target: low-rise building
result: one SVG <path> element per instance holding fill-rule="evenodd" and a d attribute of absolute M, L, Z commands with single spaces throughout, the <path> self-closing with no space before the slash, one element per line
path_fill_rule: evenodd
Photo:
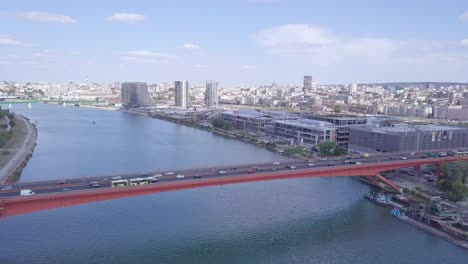
<path fill-rule="evenodd" d="M 397 125 L 389 127 L 350 127 L 349 147 L 353 149 L 366 149 L 372 151 L 392 152 L 413 151 L 418 151 L 468 147 L 468 128 L 455 127 L 431 125 L 420 125 L 416 126 L 402 125 Z"/>
<path fill-rule="evenodd" d="M 336 141 L 336 127 L 332 124 L 328 122 L 321 121 L 308 119 L 300 119 L 296 120 L 277 120 L 272 122 L 274 136 L 281 138 L 289 139 L 296 143 L 302 144 L 303 143 L 317 145 L 322 142 L 327 141 Z"/>
<path fill-rule="evenodd" d="M 330 123 L 336 126 L 337 130 L 336 131 L 336 142 L 340 147 L 348 148 L 349 136 L 349 128 L 355 126 L 362 126 L 367 124 L 367 118 L 355 116 L 336 116 L 326 115 L 324 116 L 310 116 L 311 119 L 325 121 Z"/>
<path fill-rule="evenodd" d="M 229 112 L 225 112 L 221 113 L 221 118 L 231 123 L 232 126 L 236 129 L 246 130 L 250 131 L 255 132 L 263 131 L 264 127 L 272 122 L 273 119 L 264 113 L 253 110 L 247 109 L 241 109 L 241 110 Z"/>

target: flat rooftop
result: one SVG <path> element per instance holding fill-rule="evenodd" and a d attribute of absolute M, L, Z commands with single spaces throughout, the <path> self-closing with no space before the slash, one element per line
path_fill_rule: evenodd
<path fill-rule="evenodd" d="M 337 127 L 332 124 L 328 122 L 316 120 L 308 119 L 300 119 L 296 120 L 277 120 L 273 122 L 275 123 L 294 126 L 308 129 L 323 130 L 335 129 Z"/>

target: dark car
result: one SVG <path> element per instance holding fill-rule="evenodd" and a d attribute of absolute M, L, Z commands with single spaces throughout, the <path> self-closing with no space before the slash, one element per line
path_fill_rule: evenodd
<path fill-rule="evenodd" d="M 335 164 L 333 163 L 328 163 L 328 166 L 335 166 Z"/>
<path fill-rule="evenodd" d="M 63 185 L 67 182 L 64 180 L 60 180 L 55 184 L 59 185 Z"/>
<path fill-rule="evenodd" d="M 202 176 L 198 175 L 194 175 L 193 178 L 202 178 Z"/>
<path fill-rule="evenodd" d="M 97 183 L 93 183 L 95 184 L 89 185 L 93 188 L 100 188 L 101 186 L 101 184 Z"/>
<path fill-rule="evenodd" d="M 93 181 L 89 183 L 89 186 L 93 188 L 97 188 L 101 187 L 101 184 L 95 181 Z"/>

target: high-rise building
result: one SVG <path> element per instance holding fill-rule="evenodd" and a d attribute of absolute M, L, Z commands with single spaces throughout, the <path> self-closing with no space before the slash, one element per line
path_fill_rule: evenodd
<path fill-rule="evenodd" d="M 189 85 L 188 81 L 175 81 L 175 106 L 183 108 L 187 108 L 189 105 Z"/>
<path fill-rule="evenodd" d="M 466 93 L 463 93 L 462 105 L 464 106 L 468 106 L 468 92 L 464 92 Z"/>
<path fill-rule="evenodd" d="M 218 83 L 215 81 L 207 81 L 206 83 L 205 102 L 207 108 L 216 108 L 218 105 L 218 94 L 217 89 L 218 91 Z"/>
<path fill-rule="evenodd" d="M 146 82 L 126 82 L 121 84 L 121 100 L 123 105 L 126 106 L 136 107 L 141 106 L 147 106 L 151 105 L 151 99 L 148 91 Z"/>
<path fill-rule="evenodd" d="M 351 95 L 356 93 L 357 91 L 357 84 L 353 83 L 352 83 L 350 84 L 349 85 L 349 94 L 351 94 Z"/>
<path fill-rule="evenodd" d="M 313 90 L 312 89 L 312 85 L 313 81 L 312 76 L 304 76 L 303 86 L 303 90 L 304 92 L 309 91 Z"/>

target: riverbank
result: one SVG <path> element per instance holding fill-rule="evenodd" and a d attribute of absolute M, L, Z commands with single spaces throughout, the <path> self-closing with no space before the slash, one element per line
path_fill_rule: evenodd
<path fill-rule="evenodd" d="M 22 170 L 26 165 L 34 150 L 37 138 L 37 128 L 32 124 L 28 118 L 18 114 L 14 114 L 16 122 L 16 124 L 12 129 L 13 134 L 11 138 L 4 147 L 0 149 L 1 153 L 0 160 L 0 184 L 16 183 L 20 178 Z"/>
<path fill-rule="evenodd" d="M 260 147 L 277 154 L 283 155 L 289 158 L 297 158 L 307 160 L 312 158 L 315 156 L 304 148 L 297 146 L 292 146 L 288 144 L 278 144 L 264 138 L 257 134 L 251 132 L 238 130 L 229 130 L 213 127 L 211 124 L 204 122 L 194 117 L 188 116 L 176 116 L 178 117 L 157 113 L 147 113 L 136 111 L 123 110 L 127 112 L 146 115 L 150 117 L 159 119 L 190 127 L 195 128 L 213 133 L 213 134 L 227 138 L 234 139 Z"/>
<path fill-rule="evenodd" d="M 426 232 L 450 242 L 455 245 L 456 245 L 465 249 L 468 249 L 468 242 L 455 238 L 449 234 L 430 226 L 419 221 L 408 217 L 398 217 L 396 218 L 406 223 L 416 227 Z"/>

